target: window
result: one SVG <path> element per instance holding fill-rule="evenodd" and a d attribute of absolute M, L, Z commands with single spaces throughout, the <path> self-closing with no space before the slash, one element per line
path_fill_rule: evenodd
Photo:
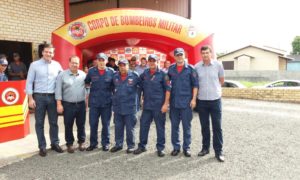
<path fill-rule="evenodd" d="M 225 70 L 234 70 L 234 61 L 222 61 L 224 69 Z"/>

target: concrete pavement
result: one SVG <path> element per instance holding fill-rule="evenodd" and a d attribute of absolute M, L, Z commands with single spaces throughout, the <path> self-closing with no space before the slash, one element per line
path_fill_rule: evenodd
<path fill-rule="evenodd" d="M 30 134 L 28 135 L 24 138 L 16 140 L 0 143 L 0 167 L 19 161 L 32 156 L 38 153 L 38 144 L 37 137 L 35 131 L 35 123 L 34 114 L 30 114 Z M 65 145 L 64 134 L 64 130 L 63 117 L 59 116 L 58 120 L 60 145 Z M 47 144 L 47 148 L 50 148 L 49 127 L 48 120 L 46 116 L 45 125 L 45 136 Z M 89 126 L 87 121 L 86 123 L 86 132 L 88 136 L 89 134 Z M 74 135 L 76 138 L 76 126 L 74 123 Z M 88 143 L 88 138 L 87 141 Z"/>
<path fill-rule="evenodd" d="M 194 118 L 192 122 L 192 142 L 191 147 L 192 157 L 187 158 L 181 153 L 175 157 L 169 155 L 172 150 L 172 146 L 170 140 L 171 131 L 169 119 L 166 123 L 166 156 L 162 158 L 157 157 L 155 148 L 156 138 L 155 126 L 152 122 L 147 147 L 148 151 L 140 155 L 126 154 L 126 144 L 122 151 L 116 153 L 104 152 L 98 149 L 91 152 L 59 153 L 53 151 L 49 151 L 48 156 L 43 158 L 36 154 L 22 160 L 0 168 L 0 179 L 6 180 L 27 179 L 69 179 L 73 180 L 78 179 L 177 179 L 260 179 L 300 179 L 300 143 L 299 139 L 300 135 L 300 119 L 299 114 L 300 104 L 281 103 L 247 100 L 223 99 L 223 116 L 224 150 L 226 160 L 224 163 L 220 163 L 215 159 L 212 144 L 210 149 L 210 153 L 204 157 L 198 157 L 197 154 L 200 150 L 201 146 L 201 133 L 198 115 L 194 112 Z M 111 126 L 111 145 L 114 145 L 114 128 Z M 139 125 L 137 123 L 136 130 L 136 142 L 138 142 Z M 33 143 L 34 151 L 37 145 Z M 182 129 L 179 137 L 182 137 Z M 5 148 L 1 145 L 0 149 Z"/>

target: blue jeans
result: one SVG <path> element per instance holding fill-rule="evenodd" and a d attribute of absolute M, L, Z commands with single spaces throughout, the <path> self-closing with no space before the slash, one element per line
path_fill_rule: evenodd
<path fill-rule="evenodd" d="M 221 124 L 222 122 L 222 106 L 221 99 L 216 99 L 218 100 L 197 100 L 197 109 L 199 113 L 200 122 L 201 126 L 202 138 L 202 148 L 205 149 L 209 150 L 210 144 L 210 124 L 209 117 L 211 116 L 213 135 L 213 147 L 215 151 L 216 155 L 222 153 L 223 139 Z"/>
<path fill-rule="evenodd" d="M 157 142 L 156 147 L 158 151 L 160 151 L 164 150 L 165 146 L 165 129 L 166 113 L 162 113 L 159 109 L 159 111 L 155 110 L 143 110 L 140 122 L 140 143 L 137 145 L 141 148 L 146 148 L 150 126 L 153 120 L 154 119 L 156 126 L 157 138 Z"/>
<path fill-rule="evenodd" d="M 136 114 L 131 114 L 123 115 L 115 113 L 114 115 L 115 127 L 115 135 L 116 147 L 123 147 L 124 135 L 124 128 L 126 128 L 126 141 L 128 149 L 134 148 L 135 146 L 135 139 L 134 135 L 135 127 L 137 121 L 136 116 Z"/>
<path fill-rule="evenodd" d="M 180 150 L 181 146 L 180 148 L 179 131 L 179 127 L 180 121 L 182 121 L 183 131 L 183 150 L 188 150 L 190 149 L 191 139 L 191 126 L 192 114 L 192 110 L 190 107 L 186 108 L 176 108 L 171 106 L 170 109 L 171 130 L 171 139 L 174 150 Z"/>
<path fill-rule="evenodd" d="M 58 131 L 58 126 L 57 122 L 58 118 L 56 102 L 54 94 L 52 95 L 34 94 L 33 97 L 36 103 L 35 114 L 35 121 L 36 119 L 35 128 L 36 132 L 38 141 L 38 146 L 41 150 L 46 148 L 46 142 L 44 134 L 44 124 L 46 112 L 47 112 L 49 124 L 50 126 L 50 135 L 51 145 L 59 144 Z"/>
<path fill-rule="evenodd" d="M 69 145 L 73 145 L 74 140 L 73 131 L 73 127 L 74 121 L 76 122 L 77 130 L 77 135 L 78 143 L 82 143 L 85 142 L 86 135 L 85 132 L 86 111 L 86 109 L 85 102 L 83 101 L 79 103 L 71 103 L 63 101 L 62 104 L 64 108 L 64 113 L 63 111 L 64 118 L 65 132 L 65 136 L 66 144 Z"/>
<path fill-rule="evenodd" d="M 112 111 L 110 106 L 107 107 L 102 107 L 104 108 L 98 107 L 90 107 L 89 120 L 91 132 L 90 133 L 90 146 L 96 147 L 98 144 L 98 130 L 99 118 L 101 117 L 102 126 L 101 141 L 102 146 L 109 146 L 110 140 L 110 122 Z"/>

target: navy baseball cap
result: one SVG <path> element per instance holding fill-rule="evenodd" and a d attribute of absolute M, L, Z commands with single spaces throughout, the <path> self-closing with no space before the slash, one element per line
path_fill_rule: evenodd
<path fill-rule="evenodd" d="M 8 61 L 6 59 L 2 58 L 1 60 L 0 58 L 0 65 L 8 65 Z"/>
<path fill-rule="evenodd" d="M 157 61 L 158 59 L 157 55 L 153 54 L 151 54 L 148 56 L 148 60 L 153 59 Z"/>
<path fill-rule="evenodd" d="M 108 57 L 103 53 L 98 53 L 96 56 L 97 59 L 101 59 L 108 60 Z"/>
<path fill-rule="evenodd" d="M 184 49 L 182 48 L 176 48 L 174 51 L 174 56 L 179 56 L 177 55 L 182 54 L 183 56 L 184 52 Z"/>
<path fill-rule="evenodd" d="M 119 60 L 118 64 L 124 64 L 124 65 L 128 64 L 128 60 L 126 59 L 123 59 Z"/>

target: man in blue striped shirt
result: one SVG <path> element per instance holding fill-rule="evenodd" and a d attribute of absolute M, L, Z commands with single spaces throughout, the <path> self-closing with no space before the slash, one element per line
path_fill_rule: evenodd
<path fill-rule="evenodd" d="M 202 149 L 197 156 L 203 156 L 209 153 L 210 141 L 210 124 L 209 117 L 211 116 L 212 125 L 213 133 L 213 147 L 215 152 L 215 156 L 220 162 L 224 162 L 224 158 L 222 150 L 223 142 L 223 138 L 221 125 L 222 119 L 221 94 L 221 86 L 224 82 L 224 69 L 222 64 L 216 60 L 212 59 L 212 49 L 208 46 L 203 46 L 201 49 L 202 61 L 195 65 L 195 69 L 198 75 L 199 83 L 199 90 L 197 100 L 197 108 L 199 115 L 201 126 L 201 130 L 203 138 L 202 141 Z"/>
<path fill-rule="evenodd" d="M 63 151 L 59 145 L 58 131 L 58 127 L 57 122 L 58 118 L 56 102 L 54 94 L 55 90 L 55 85 L 58 74 L 63 70 L 60 64 L 52 59 L 54 55 L 54 47 L 50 44 L 45 44 L 43 48 L 42 55 L 43 55 L 41 59 L 33 62 L 30 66 L 27 79 L 26 88 L 26 93 L 28 94 L 29 102 L 29 107 L 34 108 L 35 110 L 35 127 L 38 139 L 39 155 L 43 157 L 47 155 L 46 148 L 46 142 L 44 134 L 44 124 L 46 112 L 47 112 L 50 126 L 50 131 L 51 149 L 61 154 Z"/>

